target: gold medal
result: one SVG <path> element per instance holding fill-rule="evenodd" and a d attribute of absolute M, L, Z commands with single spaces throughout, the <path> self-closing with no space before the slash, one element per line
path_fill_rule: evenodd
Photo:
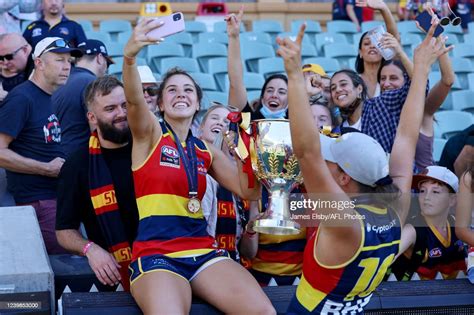
<path fill-rule="evenodd" d="M 197 198 L 194 197 L 190 198 L 187 205 L 188 211 L 192 213 L 196 213 L 200 210 L 201 206 L 200 200 Z"/>

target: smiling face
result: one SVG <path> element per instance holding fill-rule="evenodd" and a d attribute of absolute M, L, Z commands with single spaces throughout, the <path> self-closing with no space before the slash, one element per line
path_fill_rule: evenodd
<path fill-rule="evenodd" d="M 362 40 L 360 49 L 359 50 L 359 54 L 364 61 L 364 62 L 371 63 L 380 63 L 382 59 L 382 57 L 370 40 L 369 36 L 366 35 Z"/>
<path fill-rule="evenodd" d="M 230 111 L 226 108 L 218 106 L 214 109 L 209 111 L 206 115 L 204 119 L 201 124 L 200 131 L 201 129 L 201 139 L 205 140 L 213 144 L 217 137 L 217 136 L 228 130 L 229 124 L 229 120 L 226 118 Z"/>
<path fill-rule="evenodd" d="M 451 196 L 449 188 L 446 185 L 433 180 L 427 180 L 419 183 L 419 193 L 418 198 L 421 211 L 423 216 L 436 216 L 441 215 L 448 214 L 450 207 L 453 206 L 455 198 Z"/>
<path fill-rule="evenodd" d="M 381 69 L 380 76 L 380 84 L 382 92 L 389 90 L 398 89 L 402 87 L 405 82 L 404 76 L 402 70 L 394 64 L 390 64 L 385 66 Z"/>
<path fill-rule="evenodd" d="M 277 78 L 268 82 L 265 88 L 263 95 L 261 99 L 262 105 L 266 107 L 272 111 L 278 111 L 287 108 L 288 104 L 288 100 L 287 96 L 288 88 L 287 84 L 284 80 Z"/>
<path fill-rule="evenodd" d="M 177 119 L 192 118 L 199 109 L 199 101 L 197 88 L 191 78 L 184 74 L 173 74 L 163 82 L 164 86 L 161 91 L 160 104 L 160 111 L 164 112 L 164 117 L 166 118 Z"/>
<path fill-rule="evenodd" d="M 355 87 L 350 77 L 345 73 L 336 73 L 331 79 L 331 87 L 330 85 L 331 92 L 331 96 L 333 104 L 341 108 L 346 108 L 352 105 L 356 101 L 357 97 L 361 93 L 363 89 L 361 85 Z"/>

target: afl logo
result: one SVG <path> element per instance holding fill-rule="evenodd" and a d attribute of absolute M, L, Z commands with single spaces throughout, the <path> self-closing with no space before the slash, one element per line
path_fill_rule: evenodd
<path fill-rule="evenodd" d="M 442 255 L 442 253 L 440 249 L 438 248 L 433 248 L 433 249 L 429 251 L 429 257 L 433 258 L 437 257 L 441 257 Z"/>
<path fill-rule="evenodd" d="M 163 154 L 171 158 L 176 159 L 174 158 L 179 158 L 179 155 L 176 149 L 172 147 L 168 146 L 163 146 L 162 151 Z"/>

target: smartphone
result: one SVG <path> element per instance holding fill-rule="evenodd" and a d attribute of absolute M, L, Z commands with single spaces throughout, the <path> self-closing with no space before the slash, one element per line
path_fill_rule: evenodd
<path fill-rule="evenodd" d="M 431 25 L 432 16 L 426 11 L 421 12 L 416 18 L 421 28 L 423 28 L 427 33 Z M 444 29 L 442 26 L 438 25 L 436 28 L 433 37 L 438 37 L 442 32 L 443 34 Z"/>
<path fill-rule="evenodd" d="M 167 16 L 158 18 L 156 19 L 165 23 L 162 26 L 155 29 L 147 33 L 147 34 L 152 40 L 156 40 L 181 32 L 185 30 L 185 26 L 184 17 L 181 12 L 177 12 Z"/>

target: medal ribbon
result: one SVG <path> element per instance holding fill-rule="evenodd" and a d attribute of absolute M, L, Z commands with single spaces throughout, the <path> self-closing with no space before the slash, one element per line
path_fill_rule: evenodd
<path fill-rule="evenodd" d="M 169 124 L 165 122 L 166 128 L 171 132 L 174 141 L 176 145 L 181 159 L 184 165 L 185 170 L 188 183 L 188 187 L 189 191 L 188 196 L 190 198 L 197 198 L 198 194 L 198 186 L 197 163 L 197 156 L 196 156 L 194 140 L 191 132 L 189 132 L 186 141 L 186 145 L 187 149 L 185 153 L 185 151 L 181 144 L 180 140 L 172 129 Z"/>

